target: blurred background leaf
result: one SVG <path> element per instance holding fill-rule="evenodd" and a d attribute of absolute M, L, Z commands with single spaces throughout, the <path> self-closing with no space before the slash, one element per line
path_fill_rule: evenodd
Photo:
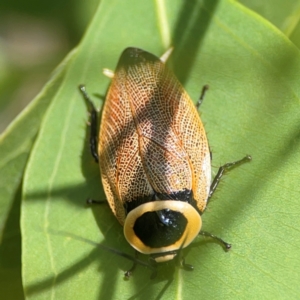
<path fill-rule="evenodd" d="M 69 51 L 76 46 L 85 30 L 98 4 L 97 0 L 85 1 L 64 1 L 63 3 L 58 1 L 44 2 L 33 0 L 26 1 L 22 0 L 20 1 L 13 0 L 11 1 L 1 1 L 0 6 L 0 134 L 9 123 L 38 93 L 48 80 L 50 73 Z"/>
<path fill-rule="evenodd" d="M 263 1 L 255 0 L 240 0 L 239 2 L 256 12 L 268 20 L 274 25 L 278 27 L 297 47 L 300 47 L 300 26 L 299 22 L 300 18 L 300 0 L 267 0 Z"/>

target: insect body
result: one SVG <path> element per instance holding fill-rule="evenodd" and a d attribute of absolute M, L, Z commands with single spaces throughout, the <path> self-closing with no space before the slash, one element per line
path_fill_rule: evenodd
<path fill-rule="evenodd" d="M 223 172 L 235 165 L 250 159 L 249 155 L 238 162 L 225 165 L 219 177 L 214 180 L 211 188 L 211 167 L 210 152 L 204 128 L 196 108 L 190 98 L 174 75 L 159 58 L 145 51 L 135 48 L 127 48 L 121 55 L 107 95 L 103 110 L 99 136 L 98 150 L 94 157 L 98 155 L 103 186 L 110 206 L 114 214 L 124 229 L 124 235 L 133 248 L 142 253 L 151 255 L 158 262 L 173 259 L 178 250 L 187 247 L 200 232 L 202 223 L 201 216 L 205 209 L 209 198 L 215 189 Z"/>
<path fill-rule="evenodd" d="M 99 159 L 103 186 L 110 205 L 115 215 L 124 228 L 124 233 L 127 240 L 137 251 L 147 254 L 158 253 L 162 254 L 186 247 L 199 233 L 201 226 L 201 220 L 200 213 L 204 211 L 209 192 L 211 177 L 210 154 L 207 140 L 203 126 L 193 103 L 176 78 L 157 57 L 147 52 L 134 48 L 128 48 L 123 52 L 107 95 L 102 117 L 99 139 Z"/>

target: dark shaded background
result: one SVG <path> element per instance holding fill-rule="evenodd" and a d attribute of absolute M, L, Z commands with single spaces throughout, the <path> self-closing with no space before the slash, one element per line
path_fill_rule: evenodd
<path fill-rule="evenodd" d="M 50 1 L 26 0 L 13 0 L 9 1 L 0 1 L 0 134 L 6 127 L 17 115 L 36 95 L 47 81 L 55 67 L 59 64 L 69 51 L 77 45 L 95 11 L 98 4 L 97 0 L 84 1 L 82 0 Z"/>

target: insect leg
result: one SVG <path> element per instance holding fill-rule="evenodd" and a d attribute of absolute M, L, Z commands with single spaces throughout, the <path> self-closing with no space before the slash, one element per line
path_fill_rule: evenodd
<path fill-rule="evenodd" d="M 200 106 L 202 103 L 205 96 L 206 92 L 209 88 L 209 86 L 208 85 L 204 85 L 202 89 L 202 91 L 200 96 L 195 106 L 196 106 L 196 109 L 199 110 Z"/>
<path fill-rule="evenodd" d="M 86 200 L 86 204 L 88 205 L 97 204 L 107 204 L 107 200 L 96 200 L 89 198 Z"/>
<path fill-rule="evenodd" d="M 225 250 L 227 251 L 231 249 L 231 244 L 230 244 L 226 242 L 220 238 L 216 236 L 205 231 L 200 231 L 199 235 L 203 235 L 204 236 L 209 237 L 217 241 L 222 244 Z"/>
<path fill-rule="evenodd" d="M 185 261 L 185 258 L 183 257 L 182 256 L 181 263 L 182 268 L 186 269 L 184 270 L 192 271 L 194 269 L 193 265 L 189 264 L 188 265 Z"/>
<path fill-rule="evenodd" d="M 245 157 L 240 160 L 234 162 L 228 163 L 220 167 L 210 187 L 210 191 L 208 196 L 207 203 L 207 205 L 211 197 L 215 191 L 222 177 L 225 173 L 229 171 L 235 167 L 240 165 L 246 162 L 248 162 L 252 159 L 250 155 L 246 155 Z"/>
<path fill-rule="evenodd" d="M 128 279 L 130 278 L 137 265 L 137 262 L 134 260 L 132 267 L 124 273 L 125 278 Z M 138 251 L 135 251 L 135 259 L 138 259 Z"/>
<path fill-rule="evenodd" d="M 84 85 L 80 85 L 79 88 L 80 91 L 88 105 L 91 117 L 90 124 L 90 138 L 89 140 L 91 153 L 95 161 L 98 163 L 98 155 L 97 151 L 98 141 L 97 134 L 98 136 L 98 112 L 97 112 L 93 103 L 87 93 Z"/>

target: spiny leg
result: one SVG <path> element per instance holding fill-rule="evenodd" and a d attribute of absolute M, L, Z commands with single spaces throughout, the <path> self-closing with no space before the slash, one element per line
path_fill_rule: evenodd
<path fill-rule="evenodd" d="M 84 85 L 80 85 L 79 88 L 80 91 L 88 105 L 90 114 L 90 138 L 89 140 L 91 153 L 95 161 L 98 163 L 99 160 L 97 151 L 98 143 L 98 137 L 97 139 L 98 131 L 98 112 L 97 112 L 93 103 L 87 93 Z"/>
<path fill-rule="evenodd" d="M 210 199 L 217 187 L 220 181 L 222 176 L 227 172 L 236 167 L 246 162 L 248 162 L 252 159 L 250 155 L 246 155 L 245 157 L 240 160 L 230 163 L 228 163 L 220 167 L 217 174 L 214 179 L 211 185 L 207 203 L 208 204 Z M 201 235 L 212 238 L 222 244 L 225 250 L 227 251 L 231 249 L 231 245 L 220 238 L 208 232 L 204 231 L 200 231 L 199 235 Z"/>
<path fill-rule="evenodd" d="M 222 244 L 225 250 L 227 251 L 231 249 L 231 244 L 230 244 L 226 242 L 222 239 L 212 234 L 205 231 L 200 231 L 199 235 L 203 235 L 204 236 L 209 237 L 217 241 Z"/>
<path fill-rule="evenodd" d="M 183 255 L 183 250 L 182 252 L 183 248 L 184 244 L 185 244 L 186 238 L 185 238 L 182 243 L 180 248 L 178 249 L 176 257 L 177 259 L 177 263 L 179 263 L 180 267 L 181 267 L 186 270 L 191 271 L 194 269 L 193 265 L 189 264 L 185 262 L 185 257 Z"/>
<path fill-rule="evenodd" d="M 97 200 L 89 198 L 86 200 L 86 204 L 88 205 L 99 204 L 107 204 L 107 200 Z"/>
<path fill-rule="evenodd" d="M 192 271 L 194 269 L 193 265 L 189 264 L 188 265 L 185 261 L 185 259 L 183 256 L 181 259 L 181 264 L 182 268 L 188 271 Z"/>
<path fill-rule="evenodd" d="M 138 262 L 134 261 L 132 267 L 124 273 L 125 278 L 128 279 L 130 278 L 137 265 L 137 263 Z M 135 259 L 138 259 L 138 251 L 135 250 Z"/>
<path fill-rule="evenodd" d="M 207 206 L 211 197 L 215 191 L 222 177 L 225 173 L 238 166 L 246 162 L 248 162 L 252 159 L 250 155 L 246 155 L 245 157 L 240 160 L 234 162 L 228 163 L 220 167 L 210 187 L 210 190 L 207 201 Z"/>
<path fill-rule="evenodd" d="M 202 89 L 201 95 L 200 96 L 195 106 L 196 106 L 196 108 L 198 111 L 204 99 L 206 92 L 209 88 L 209 85 L 204 85 Z"/>

